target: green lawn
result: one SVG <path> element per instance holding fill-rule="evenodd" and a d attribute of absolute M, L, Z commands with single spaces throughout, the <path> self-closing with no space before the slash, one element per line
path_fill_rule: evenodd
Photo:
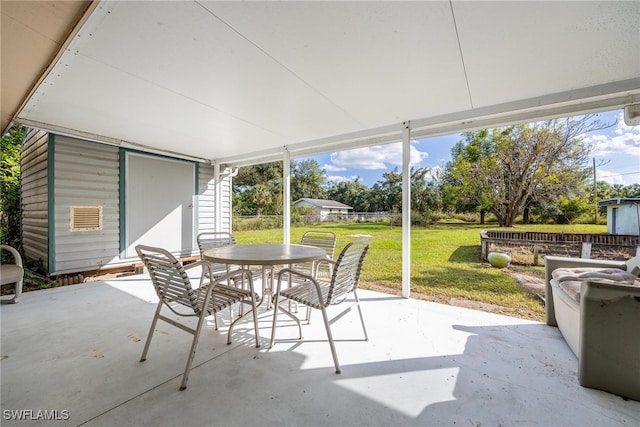
<path fill-rule="evenodd" d="M 479 308 L 511 315 L 539 320 L 544 318 L 544 307 L 541 300 L 532 296 L 522 288 L 508 271 L 517 271 L 540 276 L 542 267 L 528 268 L 513 266 L 503 271 L 480 262 L 480 231 L 497 227 L 490 225 L 468 224 L 442 224 L 427 228 L 412 228 L 411 269 L 411 282 L 412 296 L 442 303 L 470 302 L 469 306 L 474 307 L 474 302 Z M 333 223 L 301 228 L 291 228 L 291 242 L 299 242 L 303 233 L 310 229 L 331 230 L 338 236 L 336 254 L 349 242 L 365 237 L 371 241 L 371 247 L 364 266 L 361 286 L 399 294 L 401 289 L 402 231 L 400 227 L 369 223 L 337 224 Z M 238 243 L 275 243 L 283 241 L 282 229 L 272 230 L 234 231 Z M 588 233 L 606 232 L 606 226 L 582 225 L 557 226 L 551 225 L 527 225 L 514 228 L 519 230 Z"/>

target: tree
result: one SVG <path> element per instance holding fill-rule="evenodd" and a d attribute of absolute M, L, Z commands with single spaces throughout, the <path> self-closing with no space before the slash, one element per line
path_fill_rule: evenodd
<path fill-rule="evenodd" d="M 233 193 L 234 213 L 244 215 L 252 215 L 275 214 L 281 213 L 282 209 L 281 205 L 282 181 L 282 162 L 273 162 L 270 163 L 248 166 L 240 168 L 237 176 L 233 178 Z"/>
<path fill-rule="evenodd" d="M 353 207 L 354 212 L 369 212 L 371 207 L 369 198 L 370 192 L 369 188 L 359 182 L 359 178 L 357 178 L 353 181 L 344 181 L 330 185 L 327 190 L 327 196 L 332 200 L 338 201 L 347 205 Z"/>
<path fill-rule="evenodd" d="M 402 212 L 402 192 L 403 178 L 401 173 L 395 167 L 394 170 L 386 172 L 382 175 L 383 179 L 379 181 L 372 187 L 368 193 L 368 198 L 370 211 Z M 426 178 L 429 169 L 423 168 L 414 169 L 412 167 L 410 171 L 411 195 L 411 203 L 412 211 L 422 217 L 428 217 L 431 211 L 442 208 L 442 200 L 439 188 L 436 183 L 427 183 Z"/>
<path fill-rule="evenodd" d="M 395 167 L 392 171 L 386 172 L 382 175 L 383 180 L 378 181 L 379 186 L 377 188 L 379 198 L 382 202 L 383 206 L 382 211 L 400 212 L 402 207 L 402 175 Z"/>
<path fill-rule="evenodd" d="M 256 207 L 256 212 L 257 216 L 261 216 L 264 209 L 269 207 L 271 204 L 273 199 L 272 197 L 272 193 L 267 185 L 263 184 L 257 184 L 249 189 L 247 192 L 247 197 L 250 202 Z"/>
<path fill-rule="evenodd" d="M 14 126 L 1 138 L 0 155 L 0 241 L 4 244 L 17 248 L 21 248 L 21 209 L 20 186 L 20 147 L 25 135 L 25 128 L 22 126 Z"/>
<path fill-rule="evenodd" d="M 411 174 L 411 203 L 412 209 L 423 214 L 427 214 L 432 211 L 440 209 L 442 204 L 438 189 L 434 182 L 427 182 L 426 176 L 431 171 L 426 168 L 419 168 L 415 170 L 412 167 Z"/>
<path fill-rule="evenodd" d="M 640 198 L 640 184 L 636 183 L 628 186 L 625 186 L 622 191 L 621 197 L 630 198 Z"/>
<path fill-rule="evenodd" d="M 326 174 L 325 170 L 321 168 L 317 161 L 312 159 L 297 162 L 291 161 L 291 198 L 293 202 L 302 198 L 311 198 L 324 199 L 326 196 L 326 192 L 323 186 L 326 180 Z"/>
<path fill-rule="evenodd" d="M 269 214 L 274 215 L 282 213 L 282 182 L 283 174 L 282 161 L 241 167 L 238 174 L 233 180 L 234 206 L 234 214 L 257 215 Z M 292 161 L 290 166 L 291 174 L 291 202 L 304 197 L 317 198 L 323 198 L 327 195 L 324 186 L 326 174 L 316 161 L 312 159 L 299 162 Z"/>
<path fill-rule="evenodd" d="M 249 166 L 239 168 L 238 175 L 233 178 L 233 184 L 234 192 L 240 193 L 257 184 L 263 184 L 269 186 L 273 186 L 281 182 L 283 173 L 282 162 L 272 162 L 268 163 Z"/>
<path fill-rule="evenodd" d="M 479 210 L 486 209 L 495 215 L 501 227 L 510 227 L 530 203 L 553 200 L 562 195 L 573 197 L 580 192 L 589 171 L 587 164 L 591 147 L 582 141 L 585 133 L 605 127 L 590 114 L 580 119 L 553 120 L 539 123 L 514 125 L 509 127 L 465 133 L 462 140 L 452 149 L 452 160 L 446 167 L 449 185 L 456 186 L 460 196 L 472 200 Z"/>

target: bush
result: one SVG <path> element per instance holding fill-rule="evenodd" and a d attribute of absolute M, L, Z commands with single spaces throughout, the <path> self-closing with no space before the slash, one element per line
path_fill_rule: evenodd
<path fill-rule="evenodd" d="M 20 147 L 24 137 L 25 131 L 24 127 L 20 126 L 14 126 L 2 137 L 0 149 L 0 161 L 1 165 L 0 169 L 1 173 L 0 178 L 0 242 L 21 250 L 21 209 L 20 186 Z"/>
<path fill-rule="evenodd" d="M 560 196 L 558 199 L 558 207 L 560 212 L 552 217 L 557 224 L 571 224 L 582 215 L 588 212 L 591 207 L 586 199 L 578 198 L 572 198 L 570 199 L 564 196 Z"/>
<path fill-rule="evenodd" d="M 479 223 L 480 221 L 480 214 L 476 212 L 469 212 L 465 213 L 453 213 L 449 215 L 449 218 L 459 220 L 466 223 Z M 486 221 L 488 214 L 487 216 L 486 214 L 485 219 Z"/>
<path fill-rule="evenodd" d="M 283 222 L 282 217 L 278 216 L 261 216 L 263 217 L 245 218 L 234 218 L 233 225 L 233 231 L 242 231 L 261 230 L 283 228 Z"/>
<path fill-rule="evenodd" d="M 427 215 L 420 213 L 416 211 L 412 211 L 411 214 L 411 225 L 414 226 L 424 226 L 428 225 L 427 213 Z"/>

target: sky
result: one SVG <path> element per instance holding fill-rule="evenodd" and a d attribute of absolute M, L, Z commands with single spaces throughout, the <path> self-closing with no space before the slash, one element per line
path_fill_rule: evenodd
<path fill-rule="evenodd" d="M 640 182 L 640 126 L 625 126 L 623 118 L 623 109 L 596 114 L 603 123 L 616 123 L 614 126 L 584 135 L 585 142 L 593 144 L 594 148 L 590 156 L 596 160 L 596 176 L 598 181 L 604 181 L 612 185 L 617 184 L 628 185 Z M 401 173 L 402 167 L 402 152 L 401 143 L 395 143 L 378 146 L 362 148 L 296 159 L 295 160 L 315 159 L 326 172 L 328 179 L 335 182 L 352 181 L 359 177 L 360 182 L 369 187 L 382 180 L 382 174 L 395 168 Z M 413 168 L 425 167 L 433 171 L 443 167 L 451 158 L 451 148 L 463 138 L 458 134 L 416 140 L 411 143 L 411 159 Z"/>

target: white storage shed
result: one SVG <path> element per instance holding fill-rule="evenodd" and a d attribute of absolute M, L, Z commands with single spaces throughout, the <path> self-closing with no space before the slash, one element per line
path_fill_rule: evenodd
<path fill-rule="evenodd" d="M 600 201 L 598 206 L 606 206 L 607 210 L 607 232 L 611 234 L 640 235 L 640 198 L 620 198 L 616 199 L 609 199 Z"/>
<path fill-rule="evenodd" d="M 196 236 L 199 231 L 231 231 L 231 179 L 229 171 L 223 171 L 216 180 L 214 166 L 196 161 L 124 148 L 36 130 L 28 132 L 21 150 L 21 185 L 23 212 L 23 247 L 27 257 L 39 262 L 49 275 L 66 274 L 134 264 L 140 261 L 133 247 L 139 243 L 166 248 L 179 258 L 198 255 Z M 216 202 L 220 203 L 221 218 L 216 218 Z"/>

